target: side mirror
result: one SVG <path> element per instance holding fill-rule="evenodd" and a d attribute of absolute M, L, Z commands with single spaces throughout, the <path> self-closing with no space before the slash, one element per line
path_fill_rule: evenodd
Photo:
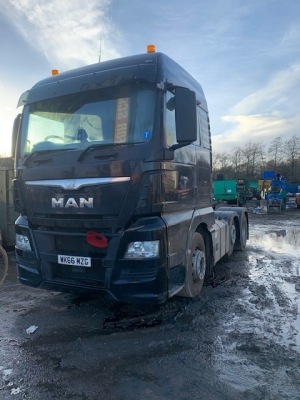
<path fill-rule="evenodd" d="M 179 147 L 187 145 L 197 140 L 197 128 L 196 97 L 195 92 L 183 87 L 175 87 L 175 108 L 176 130 L 176 136 Z"/>
<path fill-rule="evenodd" d="M 21 114 L 18 114 L 14 121 L 13 125 L 12 136 L 11 154 L 11 155 L 13 158 L 15 157 L 16 145 L 17 140 L 20 128 L 21 122 Z"/>

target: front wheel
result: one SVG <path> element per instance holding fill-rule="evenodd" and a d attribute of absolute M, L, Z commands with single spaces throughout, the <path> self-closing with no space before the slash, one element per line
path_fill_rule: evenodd
<path fill-rule="evenodd" d="M 204 240 L 202 235 L 198 232 L 196 232 L 193 237 L 189 250 L 188 261 L 187 260 L 186 271 L 185 284 L 179 295 L 185 297 L 191 298 L 199 295 L 203 286 L 207 268 L 206 259 L 206 250 Z"/>

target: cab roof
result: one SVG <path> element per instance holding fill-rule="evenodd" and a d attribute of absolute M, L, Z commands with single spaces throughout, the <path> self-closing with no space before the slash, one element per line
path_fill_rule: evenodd
<path fill-rule="evenodd" d="M 155 83 L 168 83 L 174 86 L 181 86 L 186 87 L 195 92 L 197 100 L 201 103 L 201 107 L 207 110 L 207 103 L 201 85 L 184 69 L 179 64 L 163 53 L 155 52 L 119 58 L 78 68 L 57 74 L 44 79 L 36 83 L 28 93 L 27 100 L 28 103 L 54 97 L 79 91 L 118 85 L 134 79 L 140 79 Z"/>

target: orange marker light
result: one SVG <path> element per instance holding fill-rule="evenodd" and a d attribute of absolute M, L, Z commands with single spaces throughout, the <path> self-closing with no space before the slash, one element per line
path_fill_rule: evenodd
<path fill-rule="evenodd" d="M 151 53 L 156 52 L 156 48 L 155 45 L 151 44 L 147 45 L 147 53 Z"/>
<path fill-rule="evenodd" d="M 58 75 L 59 73 L 60 72 L 56 69 L 52 69 L 51 74 L 52 72 L 52 76 Z"/>

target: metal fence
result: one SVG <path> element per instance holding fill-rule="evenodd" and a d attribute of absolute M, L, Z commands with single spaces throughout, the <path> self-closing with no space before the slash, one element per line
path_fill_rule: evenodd
<path fill-rule="evenodd" d="M 15 242 L 15 231 L 14 224 L 18 214 L 14 211 L 13 192 L 12 182 L 14 175 L 14 167 L 12 158 L 0 158 L 0 230 L 2 234 L 2 242 L 4 247 L 14 246 Z"/>

